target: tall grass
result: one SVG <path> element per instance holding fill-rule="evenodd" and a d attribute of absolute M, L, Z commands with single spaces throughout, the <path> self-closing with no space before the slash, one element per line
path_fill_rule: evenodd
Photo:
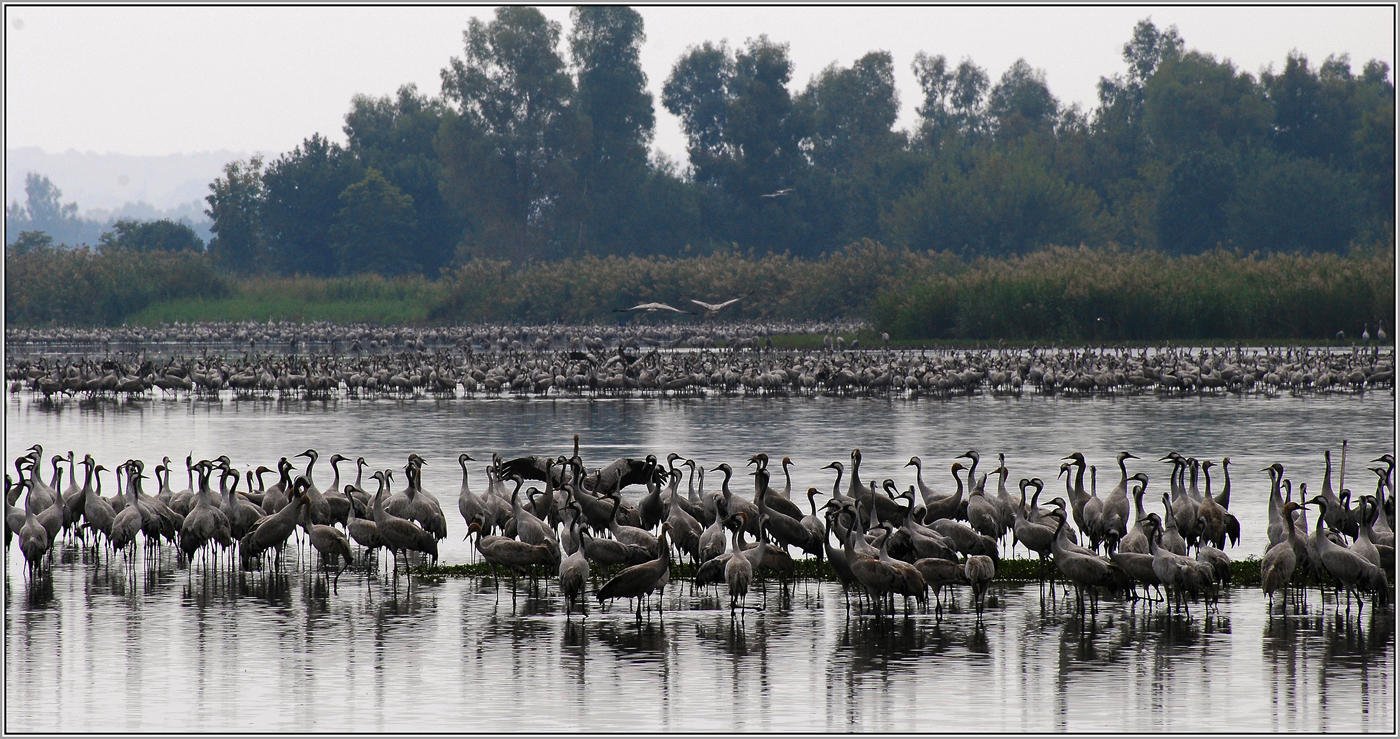
<path fill-rule="evenodd" d="M 340 323 L 367 322 L 383 324 L 411 324 L 424 322 L 431 306 L 441 299 L 443 284 L 429 281 L 420 276 L 389 279 L 374 274 L 328 279 L 300 277 L 272 278 L 243 281 L 225 298 L 212 300 L 193 298 L 152 305 L 130 316 L 128 322 L 149 325 L 178 321 L 253 320 L 331 321 Z"/>
<path fill-rule="evenodd" d="M 610 322 L 619 319 L 614 310 L 653 300 L 701 313 L 691 299 L 715 302 L 745 296 L 721 315 L 729 319 L 822 319 L 866 316 L 897 339 L 995 339 L 1045 341 L 1289 338 L 1321 340 L 1341 329 L 1354 336 L 1364 323 L 1384 319 L 1395 332 L 1394 247 L 1344 256 L 1281 254 L 1263 257 L 1219 251 L 1198 256 L 1170 257 L 1155 253 L 1054 247 L 1020 257 L 963 261 L 949 254 L 892 249 L 867 240 L 818 259 L 722 252 L 695 258 L 585 257 L 517 266 L 505 261 L 474 260 L 432 281 L 421 277 L 261 278 L 234 282 L 215 273 L 203 255 L 109 253 L 47 250 L 6 258 L 6 307 L 10 324 L 104 324 L 215 320 L 276 319 L 394 324 L 438 322 Z"/>
<path fill-rule="evenodd" d="M 1394 327 L 1394 250 L 1348 256 L 1279 254 L 1263 257 L 1218 251 L 1196 256 L 1170 258 L 1157 253 L 1063 248 L 1052 248 L 1017 258 L 975 261 L 960 269 L 930 274 L 907 285 L 883 291 L 870 312 L 877 326 L 898 338 L 1128 340 L 1272 338 L 1328 338 L 1341 329 L 1355 336 L 1365 323 L 1384 319 Z"/>
<path fill-rule="evenodd" d="M 723 316 L 730 319 L 820 319 L 864 315 L 880 290 L 957 262 L 950 256 L 887 248 L 868 239 L 813 261 L 778 255 L 760 256 L 730 252 L 691 258 L 587 257 L 513 267 L 508 262 L 479 260 L 468 263 L 446 277 L 445 298 L 429 313 L 432 320 L 562 322 L 580 323 L 615 320 L 613 310 L 647 302 L 663 302 L 682 309 L 703 312 L 691 299 L 714 303 L 747 295 L 739 304 L 725 309 Z"/>
<path fill-rule="evenodd" d="M 59 324 L 66 325 L 115 324 L 155 303 L 174 300 L 218 298 L 230 293 L 230 282 L 216 272 L 206 255 L 184 252 L 140 253 L 124 250 L 101 253 L 86 248 L 62 249 L 43 247 L 21 254 L 5 249 L 5 304 L 7 325 Z"/>

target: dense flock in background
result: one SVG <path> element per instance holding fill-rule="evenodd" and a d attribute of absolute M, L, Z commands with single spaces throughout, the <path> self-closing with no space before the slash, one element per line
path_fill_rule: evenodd
<path fill-rule="evenodd" d="M 422 395 L 457 397 L 581 394 L 698 395 L 713 393 L 897 393 L 943 395 L 977 392 L 1107 394 L 1153 391 L 1164 393 L 1354 393 L 1394 387 L 1394 351 L 1383 328 L 1336 347 L 1163 347 L 1159 348 L 1055 347 L 910 350 L 890 348 L 888 334 L 866 337 L 875 346 L 862 346 L 854 334 L 860 323 L 789 322 L 642 326 L 463 326 L 418 328 L 246 322 L 109 329 L 6 329 L 7 346 L 25 356 L 11 356 L 5 373 L 12 393 L 30 390 L 51 401 L 71 397 L 231 393 L 235 397 Z M 813 349 L 779 349 L 774 337 L 781 343 L 801 343 Z"/>

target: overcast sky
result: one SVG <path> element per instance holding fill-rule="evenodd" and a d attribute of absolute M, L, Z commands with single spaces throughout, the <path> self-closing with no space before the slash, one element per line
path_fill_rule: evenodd
<path fill-rule="evenodd" d="M 317 131 L 341 142 L 343 115 L 355 93 L 386 95 L 409 81 L 431 95 L 440 92 L 439 70 L 462 51 L 462 34 L 470 16 L 490 20 L 490 8 L 150 7 L 11 7 L 6 7 L 6 149 L 35 145 L 51 153 L 71 150 L 146 155 L 222 150 L 283 152 Z M 677 121 L 659 105 L 659 91 L 673 63 L 689 44 L 726 39 L 735 47 L 762 33 L 791 47 L 794 92 L 832 61 L 847 66 L 869 50 L 889 50 L 894 56 L 902 105 L 899 127 L 909 127 L 919 100 L 910 65 L 917 51 L 946 55 L 952 62 L 969 56 L 995 80 L 1019 57 L 1046 71 L 1050 89 L 1063 102 L 1093 109 L 1098 78 L 1125 71 L 1120 51 L 1136 21 L 1149 16 L 1161 29 L 1175 24 L 1188 46 L 1228 59 L 1252 74 L 1272 63 L 1279 69 L 1291 48 L 1306 53 L 1315 67 L 1330 53 L 1349 53 L 1357 73 L 1366 60 L 1379 57 L 1394 68 L 1395 20 L 1392 7 L 1144 7 L 948 8 L 640 8 L 648 34 L 641 58 L 657 103 L 656 148 L 684 161 L 684 141 Z M 542 11 L 569 31 L 568 7 L 548 7 Z"/>

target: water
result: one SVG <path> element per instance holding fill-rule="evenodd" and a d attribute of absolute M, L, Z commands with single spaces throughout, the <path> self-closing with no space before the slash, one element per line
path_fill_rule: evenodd
<path fill-rule="evenodd" d="M 1062 596 L 1043 602 L 1035 585 L 995 585 L 983 628 L 976 628 L 965 589 L 942 622 L 921 609 L 878 622 L 846 610 L 839 586 L 800 582 L 786 599 L 769 585 L 766 610 L 732 621 L 716 589 L 694 595 L 678 582 L 666 590 L 664 615 L 635 620 L 626 602 L 567 621 L 555 586 L 531 588 L 471 578 L 390 583 L 355 570 L 344 574 L 336 588 L 298 569 L 273 582 L 256 573 L 234 582 L 165 561 L 128 580 L 119 569 L 87 563 L 71 548 L 56 563 L 50 590 L 28 592 L 17 552 L 8 561 L 5 618 L 7 731 L 655 731 L 1119 731 L 1148 728 L 1177 731 L 1395 731 L 1394 615 L 1337 618 L 1331 596 L 1310 590 L 1306 607 L 1271 616 L 1258 589 L 1234 588 L 1208 617 L 1195 605 L 1190 620 L 1138 605 L 1106 601 L 1092 618 L 1078 618 Z M 1060 457 L 1079 450 L 1101 468 L 1105 491 L 1118 481 L 1112 455 L 1123 448 L 1153 460 L 1170 450 L 1232 462 L 1232 507 L 1245 533 L 1235 558 L 1262 551 L 1268 478 L 1258 469 L 1279 460 L 1294 480 L 1321 485 L 1321 450 L 1349 439 L 1347 485 L 1358 492 L 1374 488 L 1363 462 L 1395 448 L 1393 397 L 1375 393 L 1357 397 L 1048 399 L 975 397 L 949 401 L 833 398 L 657 400 L 223 402 L 171 401 L 45 407 L 23 395 L 6 406 L 6 459 L 37 441 L 48 455 L 71 448 L 110 465 L 131 458 L 229 455 L 241 469 L 314 447 L 322 453 L 315 479 L 327 486 L 329 454 L 363 455 L 376 467 L 401 466 L 410 450 L 427 457 L 424 486 L 438 495 L 450 519 L 443 563 L 469 561 L 453 499 L 462 479 L 455 454 L 568 453 L 572 434 L 582 434 L 584 459 L 596 467 L 614 458 L 675 450 L 706 464 L 741 464 L 758 451 L 794 457 L 794 491 L 813 485 L 828 493 L 835 475 L 818 467 L 862 448 L 862 477 L 912 482 L 908 456 L 921 455 L 929 484 L 951 491 L 946 465 L 969 447 L 984 453 L 983 471 L 1004 451 L 1014 480 L 1039 474 L 1053 491 Z M 1167 465 L 1133 460 L 1128 470 L 1151 474 L 1148 502 L 1165 490 Z M 485 488 L 480 463 L 471 467 L 473 490 Z M 753 490 L 746 476 L 732 483 L 737 493 Z"/>

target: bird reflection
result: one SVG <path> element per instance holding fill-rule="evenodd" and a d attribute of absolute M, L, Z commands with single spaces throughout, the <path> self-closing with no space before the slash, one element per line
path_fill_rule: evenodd
<path fill-rule="evenodd" d="M 617 620 L 603 620 L 597 625 L 595 635 L 600 642 L 610 647 L 620 655 L 629 659 L 648 661 L 663 657 L 667 646 L 666 625 L 661 620 L 636 622 L 630 619 Z"/>

